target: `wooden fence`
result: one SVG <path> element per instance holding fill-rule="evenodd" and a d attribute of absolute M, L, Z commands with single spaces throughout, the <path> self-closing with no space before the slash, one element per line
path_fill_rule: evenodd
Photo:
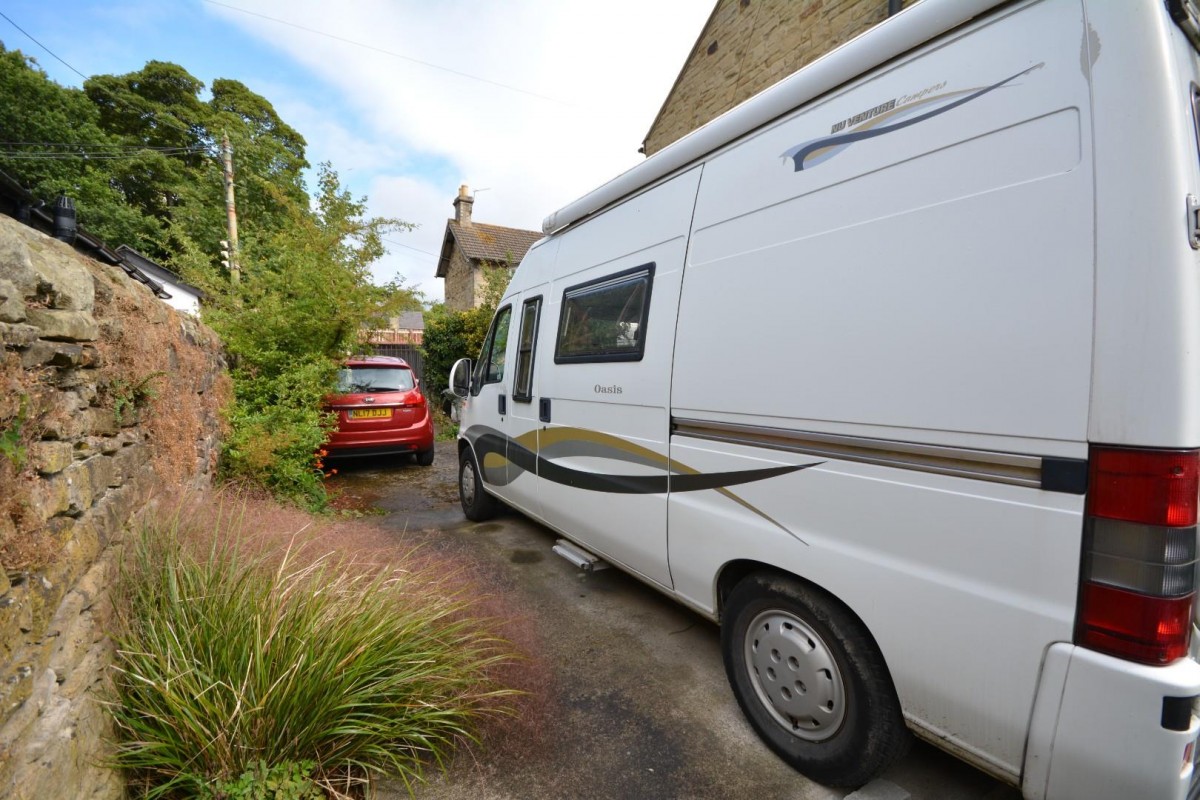
<path fill-rule="evenodd" d="M 373 349 L 375 355 L 396 357 L 404 359 L 412 368 L 419 379 L 424 379 L 423 358 L 420 351 L 420 345 L 414 344 L 392 344 L 374 343 L 367 346 Z"/>

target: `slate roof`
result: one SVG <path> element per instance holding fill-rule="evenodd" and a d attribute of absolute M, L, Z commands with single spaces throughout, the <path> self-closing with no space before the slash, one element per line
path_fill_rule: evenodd
<path fill-rule="evenodd" d="M 152 278 L 156 278 L 160 281 L 167 281 L 189 291 L 202 299 L 206 299 L 206 294 L 201 290 L 184 281 L 173 271 L 161 265 L 137 251 L 127 245 L 121 244 L 116 249 L 117 255 L 121 257 L 123 264 L 130 266 Z"/>
<path fill-rule="evenodd" d="M 424 330 L 425 324 L 422 311 L 408 311 L 400 314 L 398 320 L 397 329 L 402 330 Z"/>
<path fill-rule="evenodd" d="M 491 225 L 472 221 L 468 226 L 450 218 L 447 222 L 447 229 L 439 260 L 436 276 L 445 278 L 451 255 L 451 242 L 455 243 L 467 258 L 473 261 L 484 261 L 508 264 L 514 266 L 522 259 L 531 246 L 543 236 L 541 232 Z"/>

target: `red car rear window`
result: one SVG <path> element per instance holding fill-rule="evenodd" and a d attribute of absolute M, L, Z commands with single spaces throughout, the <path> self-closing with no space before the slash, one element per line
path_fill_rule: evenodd
<path fill-rule="evenodd" d="M 375 367 L 355 366 L 341 369 L 338 374 L 337 391 L 344 394 L 404 391 L 413 389 L 415 385 L 413 373 L 410 369 L 399 367 Z"/>

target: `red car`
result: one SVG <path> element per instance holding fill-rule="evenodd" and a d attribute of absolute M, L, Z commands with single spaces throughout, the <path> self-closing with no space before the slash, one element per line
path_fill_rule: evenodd
<path fill-rule="evenodd" d="M 428 405 L 412 370 L 403 359 L 384 356 L 360 356 L 346 361 L 338 377 L 337 393 L 326 400 L 328 409 L 337 414 L 337 428 L 324 446 L 330 457 L 405 454 L 413 452 L 419 465 L 430 466 L 434 459 L 434 430 Z"/>

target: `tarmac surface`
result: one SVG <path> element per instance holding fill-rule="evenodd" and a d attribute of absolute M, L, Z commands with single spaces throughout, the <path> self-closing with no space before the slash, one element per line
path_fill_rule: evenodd
<path fill-rule="evenodd" d="M 384 512 L 372 520 L 383 528 L 414 537 L 474 563 L 501 589 L 506 603 L 524 617 L 537 650 L 536 730 L 515 728 L 509 737 L 455 759 L 445 774 L 435 772 L 411 794 L 420 800 L 521 800 L 547 798 L 577 800 L 676 799 L 835 800 L 1019 800 L 1020 793 L 924 743 L 915 743 L 911 752 L 880 779 L 855 792 L 831 789 L 811 782 L 779 760 L 762 744 L 743 718 L 724 676 L 717 626 L 614 568 L 586 574 L 551 552 L 556 533 L 508 510 L 484 524 L 465 521 L 457 501 L 457 462 L 454 442 L 441 442 L 431 469 L 393 458 L 343 462 L 334 483 L 344 502 Z M 402 783 L 378 786 L 379 800 L 399 800 L 410 796 Z"/>

